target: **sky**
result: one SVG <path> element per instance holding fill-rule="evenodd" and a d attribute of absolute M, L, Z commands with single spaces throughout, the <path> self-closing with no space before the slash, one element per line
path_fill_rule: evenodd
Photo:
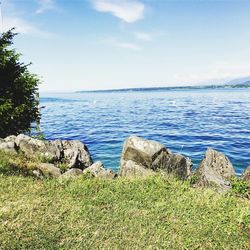
<path fill-rule="evenodd" d="M 22 53 L 22 62 L 32 62 L 30 70 L 38 75 L 43 83 L 39 86 L 42 92 L 59 91 L 76 91 L 81 90 L 176 86 L 204 83 L 214 83 L 240 77 L 250 76 L 250 0 L 0 0 L 2 4 L 2 15 L 1 32 L 15 26 L 19 34 L 14 41 L 14 45 L 18 52 Z"/>

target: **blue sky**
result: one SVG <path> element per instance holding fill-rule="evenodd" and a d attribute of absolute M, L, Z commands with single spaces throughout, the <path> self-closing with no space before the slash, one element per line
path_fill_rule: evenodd
<path fill-rule="evenodd" d="M 40 87 L 41 91 L 68 91 L 94 89 L 127 88 L 136 87 L 168 86 L 215 82 L 250 75 L 250 0 L 2 0 L 3 20 L 3 30 L 15 26 L 20 34 L 15 38 L 15 46 L 23 55 L 22 59 L 26 62 L 32 61 L 31 70 L 41 76 L 43 82 Z"/>

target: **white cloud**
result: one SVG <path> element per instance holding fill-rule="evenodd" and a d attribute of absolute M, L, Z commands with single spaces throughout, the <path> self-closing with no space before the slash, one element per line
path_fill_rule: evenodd
<path fill-rule="evenodd" d="M 142 32 L 135 32 L 134 34 L 136 38 L 136 39 L 144 41 L 152 41 L 153 38 L 151 34 Z"/>
<path fill-rule="evenodd" d="M 11 1 L 4 1 L 3 4 L 3 12 L 4 14 L 2 18 L 3 24 L 2 30 L 5 31 L 10 30 L 8 29 L 15 28 L 16 33 L 25 34 L 36 36 L 47 39 L 48 38 L 55 38 L 56 36 L 55 34 L 42 30 L 41 28 L 34 23 L 28 20 L 28 18 L 29 14 L 24 10 L 19 7 Z M 48 0 L 35 0 L 38 1 L 42 4 L 46 2 L 48 3 Z M 52 1 L 55 2 L 54 0 Z M 45 4 L 44 7 L 45 9 Z"/>
<path fill-rule="evenodd" d="M 4 20 L 4 27 L 3 27 L 5 31 L 6 31 L 14 27 L 15 27 L 17 32 L 20 33 L 24 34 L 38 32 L 37 28 L 26 21 L 20 18 L 16 17 L 5 17 Z"/>
<path fill-rule="evenodd" d="M 55 0 L 38 0 L 39 7 L 36 11 L 35 13 L 38 14 L 40 14 L 44 12 L 49 10 L 53 10 L 57 8 L 56 7 Z"/>
<path fill-rule="evenodd" d="M 49 38 L 54 37 L 54 35 L 48 32 L 41 31 L 41 30 L 32 24 L 25 20 L 19 17 L 5 17 L 4 20 L 3 26 L 3 30 L 6 31 L 14 27 L 16 31 L 17 32 L 21 34 L 30 34 L 39 36 L 45 38 Z"/>
<path fill-rule="evenodd" d="M 103 12 L 109 12 L 113 15 L 119 18 L 128 23 L 132 23 L 143 18 L 144 16 L 145 6 L 143 3 L 136 0 L 92 0 L 93 7 L 98 11 Z"/>

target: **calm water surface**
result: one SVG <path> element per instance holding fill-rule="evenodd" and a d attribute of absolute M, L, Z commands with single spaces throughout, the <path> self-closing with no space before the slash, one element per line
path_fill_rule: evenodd
<path fill-rule="evenodd" d="M 181 153 L 191 158 L 195 166 L 199 163 L 208 147 L 212 147 L 225 153 L 233 163 L 238 174 L 242 172 L 250 163 L 250 89 L 225 89 L 221 90 L 187 90 L 123 92 L 102 92 L 96 93 L 92 92 L 86 93 L 42 94 L 41 103 L 45 107 L 42 111 L 42 120 L 41 127 L 47 139 L 78 139 L 86 144 L 95 160 L 101 160 L 107 168 L 118 169 L 120 156 L 125 138 L 131 135 L 136 135 L 161 142 L 174 152 Z"/>

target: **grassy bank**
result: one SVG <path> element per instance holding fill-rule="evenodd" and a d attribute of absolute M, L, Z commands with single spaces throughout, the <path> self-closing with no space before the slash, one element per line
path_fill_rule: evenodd
<path fill-rule="evenodd" d="M 249 200 L 245 200 L 229 194 L 219 194 L 209 189 L 193 189 L 188 182 L 181 182 L 171 178 L 157 176 L 144 179 L 118 179 L 111 181 L 96 179 L 84 176 L 74 180 L 69 180 L 61 182 L 55 179 L 38 180 L 28 176 L 23 176 L 23 172 L 9 171 L 10 166 L 7 159 L 0 155 L 0 249 L 135 249 L 250 249 L 249 225 L 250 221 L 250 205 Z"/>

